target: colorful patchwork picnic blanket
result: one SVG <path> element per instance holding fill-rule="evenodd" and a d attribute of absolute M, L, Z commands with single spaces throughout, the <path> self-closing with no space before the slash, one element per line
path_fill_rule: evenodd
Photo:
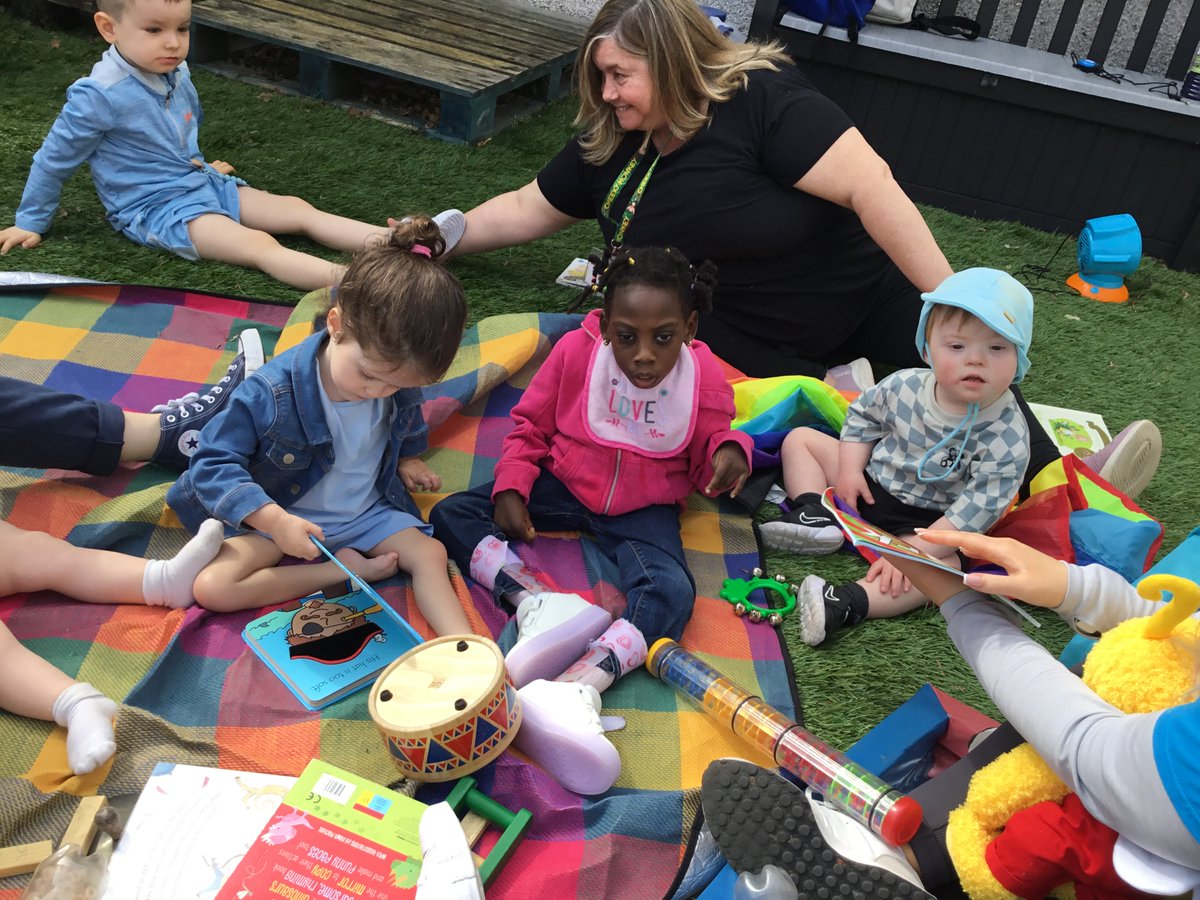
<path fill-rule="evenodd" d="M 221 614 L 78 603 L 52 593 L 0 598 L 0 617 L 33 651 L 124 703 L 116 721 L 118 751 L 111 766 L 85 777 L 69 776 L 62 728 L 0 712 L 0 846 L 60 837 L 80 796 L 98 791 L 111 796 L 138 792 L 159 760 L 297 775 L 314 756 L 386 784 L 398 777 L 368 712 L 364 691 L 317 712 L 305 711 L 241 641 L 241 630 L 260 610 Z M 599 798 L 579 799 L 510 750 L 476 776 L 490 797 L 511 808 L 527 807 L 534 815 L 528 836 L 489 889 L 489 897 L 663 896 L 680 868 L 698 808 L 698 784 L 707 762 L 727 754 L 756 758 L 757 752 L 646 672 L 632 672 L 604 695 L 605 712 L 626 717 L 628 727 L 611 735 L 624 764 L 615 788 Z M 241 329 L 258 327 L 268 350 L 300 340 L 324 298 L 312 294 L 295 310 L 267 303 L 152 288 L 89 285 L 35 288 L 0 294 L 0 373 L 111 400 L 129 409 L 144 410 L 223 375 Z M 524 314 L 488 318 L 469 331 L 447 380 L 429 392 L 425 410 L 435 448 L 427 459 L 451 492 L 489 479 L 514 403 L 555 340 L 580 321 L 570 315 Z M 44 530 L 79 544 L 154 557 L 172 555 L 187 537 L 162 500 L 173 473 L 147 463 L 101 479 L 70 472 L 0 468 L 0 515 L 23 527 Z M 734 503 L 692 496 L 682 521 L 683 536 L 700 595 L 683 643 L 729 677 L 789 715 L 797 708 L 787 656 L 774 629 L 737 618 L 717 595 L 724 577 L 743 577 L 760 561 L 748 518 Z M 618 605 L 608 565 L 588 539 L 543 536 L 525 550 L 526 560 L 567 589 L 589 594 L 596 603 Z M 509 618 L 481 588 L 455 582 L 476 632 L 497 637 Z M 381 585 L 381 593 L 426 636 L 431 635 L 402 580 Z M 0 880 L 0 900 L 17 897 L 23 878 Z M 417 797 L 434 802 L 447 790 L 428 784 Z M 420 497 L 426 511 L 439 496 Z"/>

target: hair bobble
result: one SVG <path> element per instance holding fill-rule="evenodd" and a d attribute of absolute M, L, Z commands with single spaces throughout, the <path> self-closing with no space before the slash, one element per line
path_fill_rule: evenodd
<path fill-rule="evenodd" d="M 426 258 L 432 259 L 432 252 L 430 248 L 424 244 L 414 243 L 409 249 L 410 252 L 416 255 L 424 256 Z"/>

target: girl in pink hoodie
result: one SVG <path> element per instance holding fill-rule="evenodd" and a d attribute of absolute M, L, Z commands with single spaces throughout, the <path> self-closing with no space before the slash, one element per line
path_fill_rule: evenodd
<path fill-rule="evenodd" d="M 618 677 L 644 661 L 647 643 L 666 636 L 679 641 L 694 605 L 695 585 L 686 564 L 679 527 L 679 505 L 694 489 L 712 497 L 729 490 L 735 497 L 749 473 L 750 438 L 730 428 L 734 410 L 733 392 L 711 350 L 694 338 L 700 313 L 711 308 L 716 269 L 710 261 L 694 268 L 677 249 L 623 248 L 615 252 L 590 291 L 603 305 L 558 342 L 512 411 L 513 428 L 504 441 L 493 482 L 444 499 L 431 512 L 431 522 L 457 565 L 517 607 L 519 639 L 507 658 L 508 671 L 518 688 L 538 678 L 582 682 L 602 691 Z M 503 541 L 532 541 L 538 530 L 590 532 L 617 567 L 627 603 L 623 618 L 612 622 L 608 613 L 570 594 L 529 593 L 514 577 L 520 563 Z M 489 572 L 481 561 L 498 556 Z"/>

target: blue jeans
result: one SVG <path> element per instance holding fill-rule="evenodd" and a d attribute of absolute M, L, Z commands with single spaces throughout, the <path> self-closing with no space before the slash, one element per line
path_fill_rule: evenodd
<path fill-rule="evenodd" d="M 533 526 L 540 531 L 581 531 L 593 535 L 601 549 L 617 566 L 617 584 L 628 600 L 624 617 L 640 630 L 649 645 L 663 636 L 679 641 L 695 603 L 695 583 L 687 567 L 680 532 L 678 506 L 658 504 L 613 517 L 591 512 L 555 477 L 543 469 L 531 489 L 528 509 Z M 489 535 L 509 540 L 493 521 L 494 505 L 491 499 L 493 482 L 445 498 L 434 507 L 429 516 L 434 531 L 463 573 L 469 573 L 471 555 L 478 543 Z M 502 574 L 497 578 L 496 595 L 520 589 Z"/>

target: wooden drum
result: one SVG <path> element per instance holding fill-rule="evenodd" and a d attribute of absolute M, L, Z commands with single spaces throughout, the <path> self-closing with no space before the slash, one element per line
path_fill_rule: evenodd
<path fill-rule="evenodd" d="M 451 780 L 472 773 L 499 755 L 509 745 L 521 722 L 519 698 L 506 673 L 501 652 L 492 640 L 474 635 L 440 637 L 417 646 L 390 664 L 378 677 L 369 696 L 369 713 L 381 732 L 394 762 L 408 778 L 429 782 Z"/>

